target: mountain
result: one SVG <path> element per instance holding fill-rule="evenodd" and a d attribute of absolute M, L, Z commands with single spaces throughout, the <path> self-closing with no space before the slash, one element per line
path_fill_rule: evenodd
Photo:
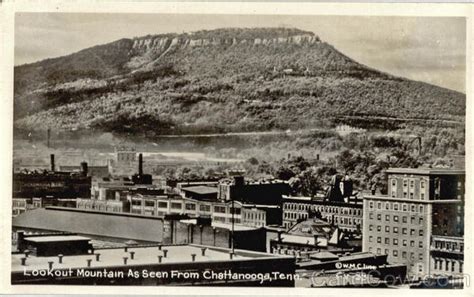
<path fill-rule="evenodd" d="M 179 34 L 164 34 L 121 40 L 85 49 L 74 54 L 14 67 L 15 94 L 14 105 L 15 127 L 28 130 L 61 129 L 86 129 L 124 133 L 170 134 L 225 131 L 246 131 L 314 127 L 354 119 L 364 119 L 365 123 L 373 121 L 376 126 L 390 120 L 419 120 L 464 121 L 465 109 L 465 95 L 451 90 L 386 74 L 360 64 L 346 56 L 311 32 L 284 28 L 256 28 L 252 29 L 221 29 Z"/>

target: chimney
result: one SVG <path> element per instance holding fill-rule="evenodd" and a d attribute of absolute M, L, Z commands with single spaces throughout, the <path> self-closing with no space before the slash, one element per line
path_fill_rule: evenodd
<path fill-rule="evenodd" d="M 140 176 L 143 175 L 143 157 L 141 152 L 139 155 L 139 161 L 138 159 L 139 164 L 137 165 L 139 165 L 138 169 L 138 173 Z"/>
<path fill-rule="evenodd" d="M 81 163 L 81 171 L 84 176 L 87 176 L 88 174 L 88 163 L 84 161 L 82 162 Z"/>
<path fill-rule="evenodd" d="M 18 231 L 17 234 L 17 249 L 20 251 L 24 251 L 27 247 L 24 239 L 25 237 L 25 232 L 23 231 Z"/>
<path fill-rule="evenodd" d="M 55 170 L 55 155 L 53 154 L 51 154 L 50 157 L 51 171 L 54 172 Z"/>

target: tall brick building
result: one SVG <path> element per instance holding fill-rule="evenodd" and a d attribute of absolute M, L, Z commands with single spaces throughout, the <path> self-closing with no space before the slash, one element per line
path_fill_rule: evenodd
<path fill-rule="evenodd" d="M 416 169 L 392 168 L 387 170 L 388 178 L 388 195 L 372 195 L 364 197 L 363 250 L 373 252 L 377 254 L 387 254 L 389 263 L 406 264 L 411 275 L 426 275 L 445 270 L 451 273 L 458 273 L 462 272 L 463 257 L 456 253 L 444 253 L 440 256 L 438 243 L 440 239 L 451 240 L 455 238 L 455 242 L 462 241 L 464 229 L 464 203 L 465 171 L 448 169 Z M 446 266 L 441 270 L 439 257 L 449 258 L 441 262 L 450 264 L 449 270 Z M 459 246 L 455 246 L 458 251 Z"/>

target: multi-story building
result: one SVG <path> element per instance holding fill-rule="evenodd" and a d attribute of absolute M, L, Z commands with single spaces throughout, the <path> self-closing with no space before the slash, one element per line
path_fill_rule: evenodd
<path fill-rule="evenodd" d="M 95 166 L 88 166 L 88 176 L 90 176 L 96 178 L 101 178 L 110 176 L 109 167 L 108 165 L 100 166 L 101 165 L 97 165 Z M 75 172 L 80 172 L 84 169 L 80 166 L 76 165 L 60 165 L 59 168 L 60 171 Z"/>
<path fill-rule="evenodd" d="M 189 198 L 185 198 L 177 195 L 153 195 L 131 194 L 127 196 L 130 203 L 130 213 L 156 216 L 175 215 L 186 215 L 193 218 L 201 217 L 202 218 L 211 218 L 214 223 L 232 224 L 232 219 L 235 224 L 253 227 L 264 227 L 270 225 L 281 225 L 281 209 L 279 206 L 265 205 L 245 204 L 239 201 L 220 201 L 198 200 Z"/>
<path fill-rule="evenodd" d="M 136 151 L 134 147 L 120 146 L 122 147 L 116 147 L 115 150 L 115 161 L 119 164 L 133 165 L 136 161 Z"/>
<path fill-rule="evenodd" d="M 283 226 L 288 229 L 303 220 L 310 218 L 312 214 L 320 213 L 321 218 L 345 231 L 356 231 L 360 232 L 362 229 L 362 225 L 363 213 L 362 204 L 356 201 L 348 203 L 349 202 L 340 202 L 338 203 L 310 197 L 298 197 L 284 196 L 283 201 Z"/>
<path fill-rule="evenodd" d="M 290 191 L 289 185 L 287 182 L 276 180 L 253 182 L 246 182 L 243 176 L 235 176 L 233 181 L 223 181 L 219 183 L 217 196 L 219 200 L 227 201 L 231 200 L 240 201 L 246 203 L 264 205 L 281 205 L 283 195 L 288 195 Z"/>
<path fill-rule="evenodd" d="M 113 200 L 106 200 L 86 199 L 82 199 L 78 198 L 76 201 L 76 206 L 78 209 L 93 210 L 108 212 L 113 212 L 117 213 L 128 212 L 130 211 L 130 205 L 127 201 Z"/>
<path fill-rule="evenodd" d="M 433 235 L 431 239 L 430 252 L 430 269 L 429 273 L 432 275 L 438 275 L 445 276 L 443 275 L 461 274 L 464 270 L 464 259 L 463 255 L 464 247 L 464 242 L 462 237 L 456 237 Z"/>
<path fill-rule="evenodd" d="M 282 212 L 280 206 L 264 205 L 243 205 L 242 210 L 242 224 L 248 226 L 259 227 L 263 227 L 273 225 L 280 226 L 282 222 Z"/>
<path fill-rule="evenodd" d="M 464 194 L 465 172 L 461 170 L 443 169 L 414 169 L 392 168 L 387 170 L 388 178 L 388 195 L 372 195 L 364 197 L 363 250 L 380 254 L 387 254 L 390 263 L 406 264 L 411 275 L 425 275 L 430 273 L 430 259 L 435 249 L 430 248 L 439 236 L 463 238 Z"/>
<path fill-rule="evenodd" d="M 56 171 L 53 153 L 51 156 L 51 170 L 40 172 L 22 172 L 13 174 L 13 197 L 23 198 L 42 197 L 50 196 L 58 198 L 74 198 L 78 197 L 85 198 L 90 198 L 91 190 L 91 178 L 88 174 L 87 169 L 87 163 L 81 163 L 82 172 L 70 172 Z"/>

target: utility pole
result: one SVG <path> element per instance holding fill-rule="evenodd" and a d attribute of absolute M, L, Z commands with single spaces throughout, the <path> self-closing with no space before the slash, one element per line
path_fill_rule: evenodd
<path fill-rule="evenodd" d="M 231 248 L 233 254 L 234 252 L 234 212 L 235 214 L 234 205 L 234 198 L 235 197 L 231 196 L 231 207 L 232 223 L 231 240 Z"/>

